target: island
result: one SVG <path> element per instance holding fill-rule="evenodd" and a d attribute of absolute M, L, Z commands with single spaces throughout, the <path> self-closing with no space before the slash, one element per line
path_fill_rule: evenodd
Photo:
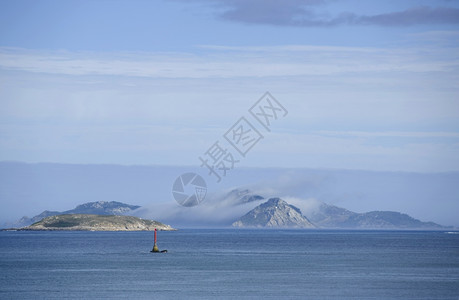
<path fill-rule="evenodd" d="M 311 223 L 305 216 L 303 216 L 299 208 L 289 204 L 280 198 L 271 198 L 266 202 L 259 205 L 231 225 L 234 227 L 255 227 L 278 228 L 315 228 L 316 226 Z"/>
<path fill-rule="evenodd" d="M 28 226 L 16 230 L 27 231 L 154 231 L 155 229 L 165 231 L 170 231 L 177 230 L 170 226 L 156 221 L 148 220 L 132 216 L 108 215 L 82 214 L 63 214 L 61 215 L 49 216 L 40 221 Z"/>

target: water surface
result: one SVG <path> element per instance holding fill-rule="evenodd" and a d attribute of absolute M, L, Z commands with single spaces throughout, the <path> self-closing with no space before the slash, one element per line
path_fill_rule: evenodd
<path fill-rule="evenodd" d="M 239 298 L 302 299 L 459 299 L 459 234 L 452 232 L 346 231 L 296 230 L 182 230 L 174 232 L 159 232 L 158 245 L 160 249 L 168 249 L 168 254 L 155 254 L 148 252 L 152 249 L 153 232 L 0 232 L 0 299 L 48 299 L 52 298 L 117 299 L 190 299 Z"/>

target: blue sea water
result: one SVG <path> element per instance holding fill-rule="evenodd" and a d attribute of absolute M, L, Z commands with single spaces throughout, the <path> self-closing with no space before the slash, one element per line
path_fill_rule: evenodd
<path fill-rule="evenodd" d="M 0 232 L 0 299 L 178 299 L 257 299 L 459 299 L 459 234 L 453 232 L 391 231 L 333 231 L 311 230 L 236 230 L 230 229 L 208 230 L 200 229 L 158 233 L 158 245 L 160 249 L 169 249 L 167 254 L 150 253 L 153 243 L 153 232 Z"/>

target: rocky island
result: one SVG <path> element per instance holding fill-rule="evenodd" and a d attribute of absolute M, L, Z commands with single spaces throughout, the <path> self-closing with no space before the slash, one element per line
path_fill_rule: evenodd
<path fill-rule="evenodd" d="M 299 208 L 289 204 L 280 198 L 272 198 L 256 207 L 231 225 L 234 227 L 259 227 L 282 228 L 316 228 L 305 216 L 303 216 Z"/>
<path fill-rule="evenodd" d="M 132 205 L 114 201 L 98 201 L 96 202 L 91 202 L 79 205 L 73 209 L 65 211 L 54 211 L 46 210 L 39 214 L 35 216 L 30 218 L 25 216 L 16 222 L 6 226 L 11 227 L 19 228 L 28 226 L 50 216 L 72 214 L 84 214 L 107 215 L 125 215 L 141 207 L 137 205 Z"/>
<path fill-rule="evenodd" d="M 35 231 L 117 231 L 152 231 L 156 228 L 158 230 L 169 231 L 176 230 L 168 225 L 155 221 L 143 219 L 131 216 L 107 215 L 83 214 L 63 214 L 48 217 L 27 227 L 21 228 L 18 230 Z"/>

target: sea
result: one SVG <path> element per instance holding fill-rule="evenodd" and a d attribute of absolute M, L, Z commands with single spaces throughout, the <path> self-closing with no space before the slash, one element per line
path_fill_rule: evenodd
<path fill-rule="evenodd" d="M 158 249 L 163 250 L 167 249 L 168 253 L 151 253 L 154 239 L 154 232 L 46 232 L 6 231 L 0 232 L 0 299 L 405 299 L 459 299 L 459 231 L 377 231 L 305 230 L 193 229 L 183 229 L 176 231 L 158 231 Z"/>

